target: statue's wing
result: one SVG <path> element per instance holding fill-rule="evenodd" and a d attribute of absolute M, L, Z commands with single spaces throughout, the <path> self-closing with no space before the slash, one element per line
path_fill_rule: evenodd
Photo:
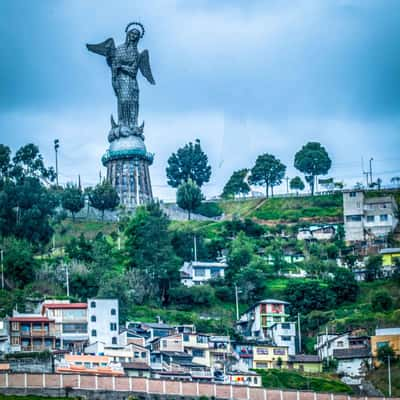
<path fill-rule="evenodd" d="M 140 53 L 139 60 L 139 68 L 144 77 L 152 84 L 154 85 L 155 83 L 150 66 L 149 55 L 149 54 L 148 50 L 144 50 L 144 51 Z"/>
<path fill-rule="evenodd" d="M 86 45 L 88 50 L 97 54 L 102 55 L 108 58 L 113 56 L 115 51 L 115 44 L 113 39 L 111 38 L 110 38 L 99 44 L 88 44 Z"/>

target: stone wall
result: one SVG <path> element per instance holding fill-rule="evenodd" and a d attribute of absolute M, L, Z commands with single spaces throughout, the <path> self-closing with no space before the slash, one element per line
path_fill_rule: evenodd
<path fill-rule="evenodd" d="M 382 397 L 375 397 L 363 398 L 313 392 L 272 390 L 245 386 L 163 380 L 134 377 L 107 377 L 77 374 L 17 374 L 0 373 L 0 393 L 9 394 L 39 394 L 43 396 L 58 397 L 74 397 L 83 396 L 88 399 L 111 400 L 126 399 L 130 396 L 140 399 L 194 399 L 201 396 L 216 399 L 247 400 L 386 400 Z"/>

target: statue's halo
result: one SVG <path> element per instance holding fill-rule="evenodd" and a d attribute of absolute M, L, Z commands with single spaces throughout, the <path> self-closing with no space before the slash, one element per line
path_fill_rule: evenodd
<path fill-rule="evenodd" d="M 141 39 L 144 35 L 145 31 L 144 27 L 141 23 L 137 22 L 132 22 L 128 24 L 125 30 L 126 34 L 127 33 L 130 27 L 136 25 L 134 26 L 138 26 L 141 30 L 140 37 Z"/>

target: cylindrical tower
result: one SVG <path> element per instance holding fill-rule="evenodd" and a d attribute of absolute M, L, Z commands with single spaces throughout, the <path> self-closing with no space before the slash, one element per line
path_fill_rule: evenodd
<path fill-rule="evenodd" d="M 107 169 L 107 179 L 116 189 L 120 198 L 120 203 L 129 209 L 149 202 L 153 200 L 149 168 L 153 161 L 153 154 L 147 152 L 143 139 L 139 136 L 129 136 L 127 137 L 121 137 L 111 142 L 109 148 L 102 158 L 102 163 Z"/>

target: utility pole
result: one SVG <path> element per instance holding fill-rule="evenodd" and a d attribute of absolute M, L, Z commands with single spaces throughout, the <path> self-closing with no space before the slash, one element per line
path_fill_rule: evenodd
<path fill-rule="evenodd" d="M 238 294 L 238 290 L 236 282 L 234 285 L 235 287 L 235 294 L 236 310 L 236 319 L 238 322 L 239 318 L 239 311 Z"/>
<path fill-rule="evenodd" d="M 58 187 L 59 183 L 58 176 L 59 176 L 58 169 L 58 150 L 60 145 L 59 144 L 59 139 L 55 139 L 54 142 L 55 157 L 56 165 L 56 183 Z"/>
<path fill-rule="evenodd" d="M 4 253 L 3 249 L 0 250 L 1 266 L 1 288 L 4 289 Z"/>
<path fill-rule="evenodd" d="M 66 281 L 67 297 L 71 296 L 70 295 L 69 284 L 69 272 L 68 265 L 65 265 L 66 271 Z"/>
<path fill-rule="evenodd" d="M 298 322 L 298 332 L 299 342 L 298 340 L 299 346 L 299 353 L 301 354 L 302 349 L 301 336 L 301 332 L 300 317 L 300 313 L 297 314 Z"/>
<path fill-rule="evenodd" d="M 388 389 L 389 397 L 393 396 L 392 395 L 391 378 L 391 370 L 390 359 L 390 355 L 388 355 Z"/>
<path fill-rule="evenodd" d="M 370 181 L 370 185 L 374 184 L 373 183 L 372 168 L 372 161 L 374 160 L 372 156 L 369 161 L 369 165 Z"/>
<path fill-rule="evenodd" d="M 289 177 L 285 177 L 286 183 L 286 193 L 289 194 L 289 179 L 290 179 Z"/>
<path fill-rule="evenodd" d="M 197 239 L 195 234 L 193 239 L 194 241 L 194 261 L 197 262 Z"/>

